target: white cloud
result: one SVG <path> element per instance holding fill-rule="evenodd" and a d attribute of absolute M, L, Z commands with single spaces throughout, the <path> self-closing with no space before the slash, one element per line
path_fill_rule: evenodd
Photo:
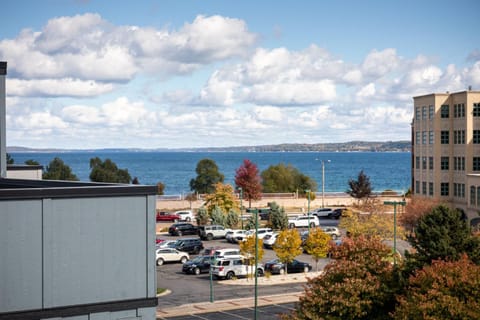
<path fill-rule="evenodd" d="M 366 76 L 370 76 L 376 78 L 381 77 L 385 75 L 389 72 L 397 67 L 399 63 L 400 58 L 396 55 L 396 50 L 392 48 L 390 48 L 380 51 L 374 50 L 368 54 L 364 61 L 362 65 L 362 70 Z"/>
<path fill-rule="evenodd" d="M 52 79 L 30 80 L 22 80 L 13 78 L 8 80 L 8 84 L 7 91 L 9 95 L 16 96 L 52 96 L 86 97 L 99 95 L 111 92 L 114 88 L 113 84 L 97 82 L 95 81 L 84 81 L 77 79 L 68 78 L 64 79 Z"/>
<path fill-rule="evenodd" d="M 375 85 L 374 83 L 370 83 L 366 85 L 359 90 L 356 95 L 360 98 L 366 98 L 374 96 L 376 92 Z"/>

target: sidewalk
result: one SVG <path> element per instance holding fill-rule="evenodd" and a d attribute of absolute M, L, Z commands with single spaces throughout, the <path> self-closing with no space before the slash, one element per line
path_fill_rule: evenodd
<path fill-rule="evenodd" d="M 157 319 L 164 319 L 164 317 L 186 316 L 196 314 L 231 310 L 243 308 L 253 308 L 255 305 L 254 297 L 244 298 L 226 300 L 221 300 L 212 302 L 204 302 L 182 305 L 174 307 L 157 309 Z M 304 292 L 295 292 L 293 293 L 257 297 L 257 306 L 261 306 L 293 302 L 297 302 Z"/>

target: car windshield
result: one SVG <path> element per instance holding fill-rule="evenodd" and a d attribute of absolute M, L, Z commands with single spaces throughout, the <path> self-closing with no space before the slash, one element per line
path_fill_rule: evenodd
<path fill-rule="evenodd" d="M 202 256 L 198 256 L 191 261 L 194 263 L 199 263 L 203 262 L 204 257 Z"/>

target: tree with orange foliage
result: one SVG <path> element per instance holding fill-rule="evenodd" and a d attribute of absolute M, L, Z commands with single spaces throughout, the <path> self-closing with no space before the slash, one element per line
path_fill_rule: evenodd
<path fill-rule="evenodd" d="M 398 219 L 399 223 L 409 232 L 413 232 L 414 229 L 418 223 L 418 219 L 427 213 L 431 212 L 433 208 L 439 205 L 439 202 L 431 199 L 427 199 L 417 198 L 419 199 L 414 199 L 408 202 L 403 212 L 400 212 Z"/>
<path fill-rule="evenodd" d="M 447 261 L 439 260 L 433 261 L 431 265 L 425 267 L 409 279 L 409 283 L 404 295 L 398 297 L 398 305 L 393 315 L 395 319 L 480 319 L 480 266 L 475 264 L 468 259 L 467 255 L 463 255 L 458 261 Z"/>

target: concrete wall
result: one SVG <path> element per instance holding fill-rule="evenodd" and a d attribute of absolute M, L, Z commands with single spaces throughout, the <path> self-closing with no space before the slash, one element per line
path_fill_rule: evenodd
<path fill-rule="evenodd" d="M 155 195 L 141 196 L 41 199 L 0 201 L 0 319 L 3 313 L 18 311 L 54 309 L 66 306 L 84 305 L 152 298 L 156 297 L 156 277 L 154 256 L 155 222 L 153 215 L 155 208 Z M 118 319 L 128 317 L 135 319 L 155 319 L 155 307 L 109 312 L 99 312 L 90 315 L 90 319 Z M 88 315 L 78 315 L 71 319 L 88 319 Z"/>

